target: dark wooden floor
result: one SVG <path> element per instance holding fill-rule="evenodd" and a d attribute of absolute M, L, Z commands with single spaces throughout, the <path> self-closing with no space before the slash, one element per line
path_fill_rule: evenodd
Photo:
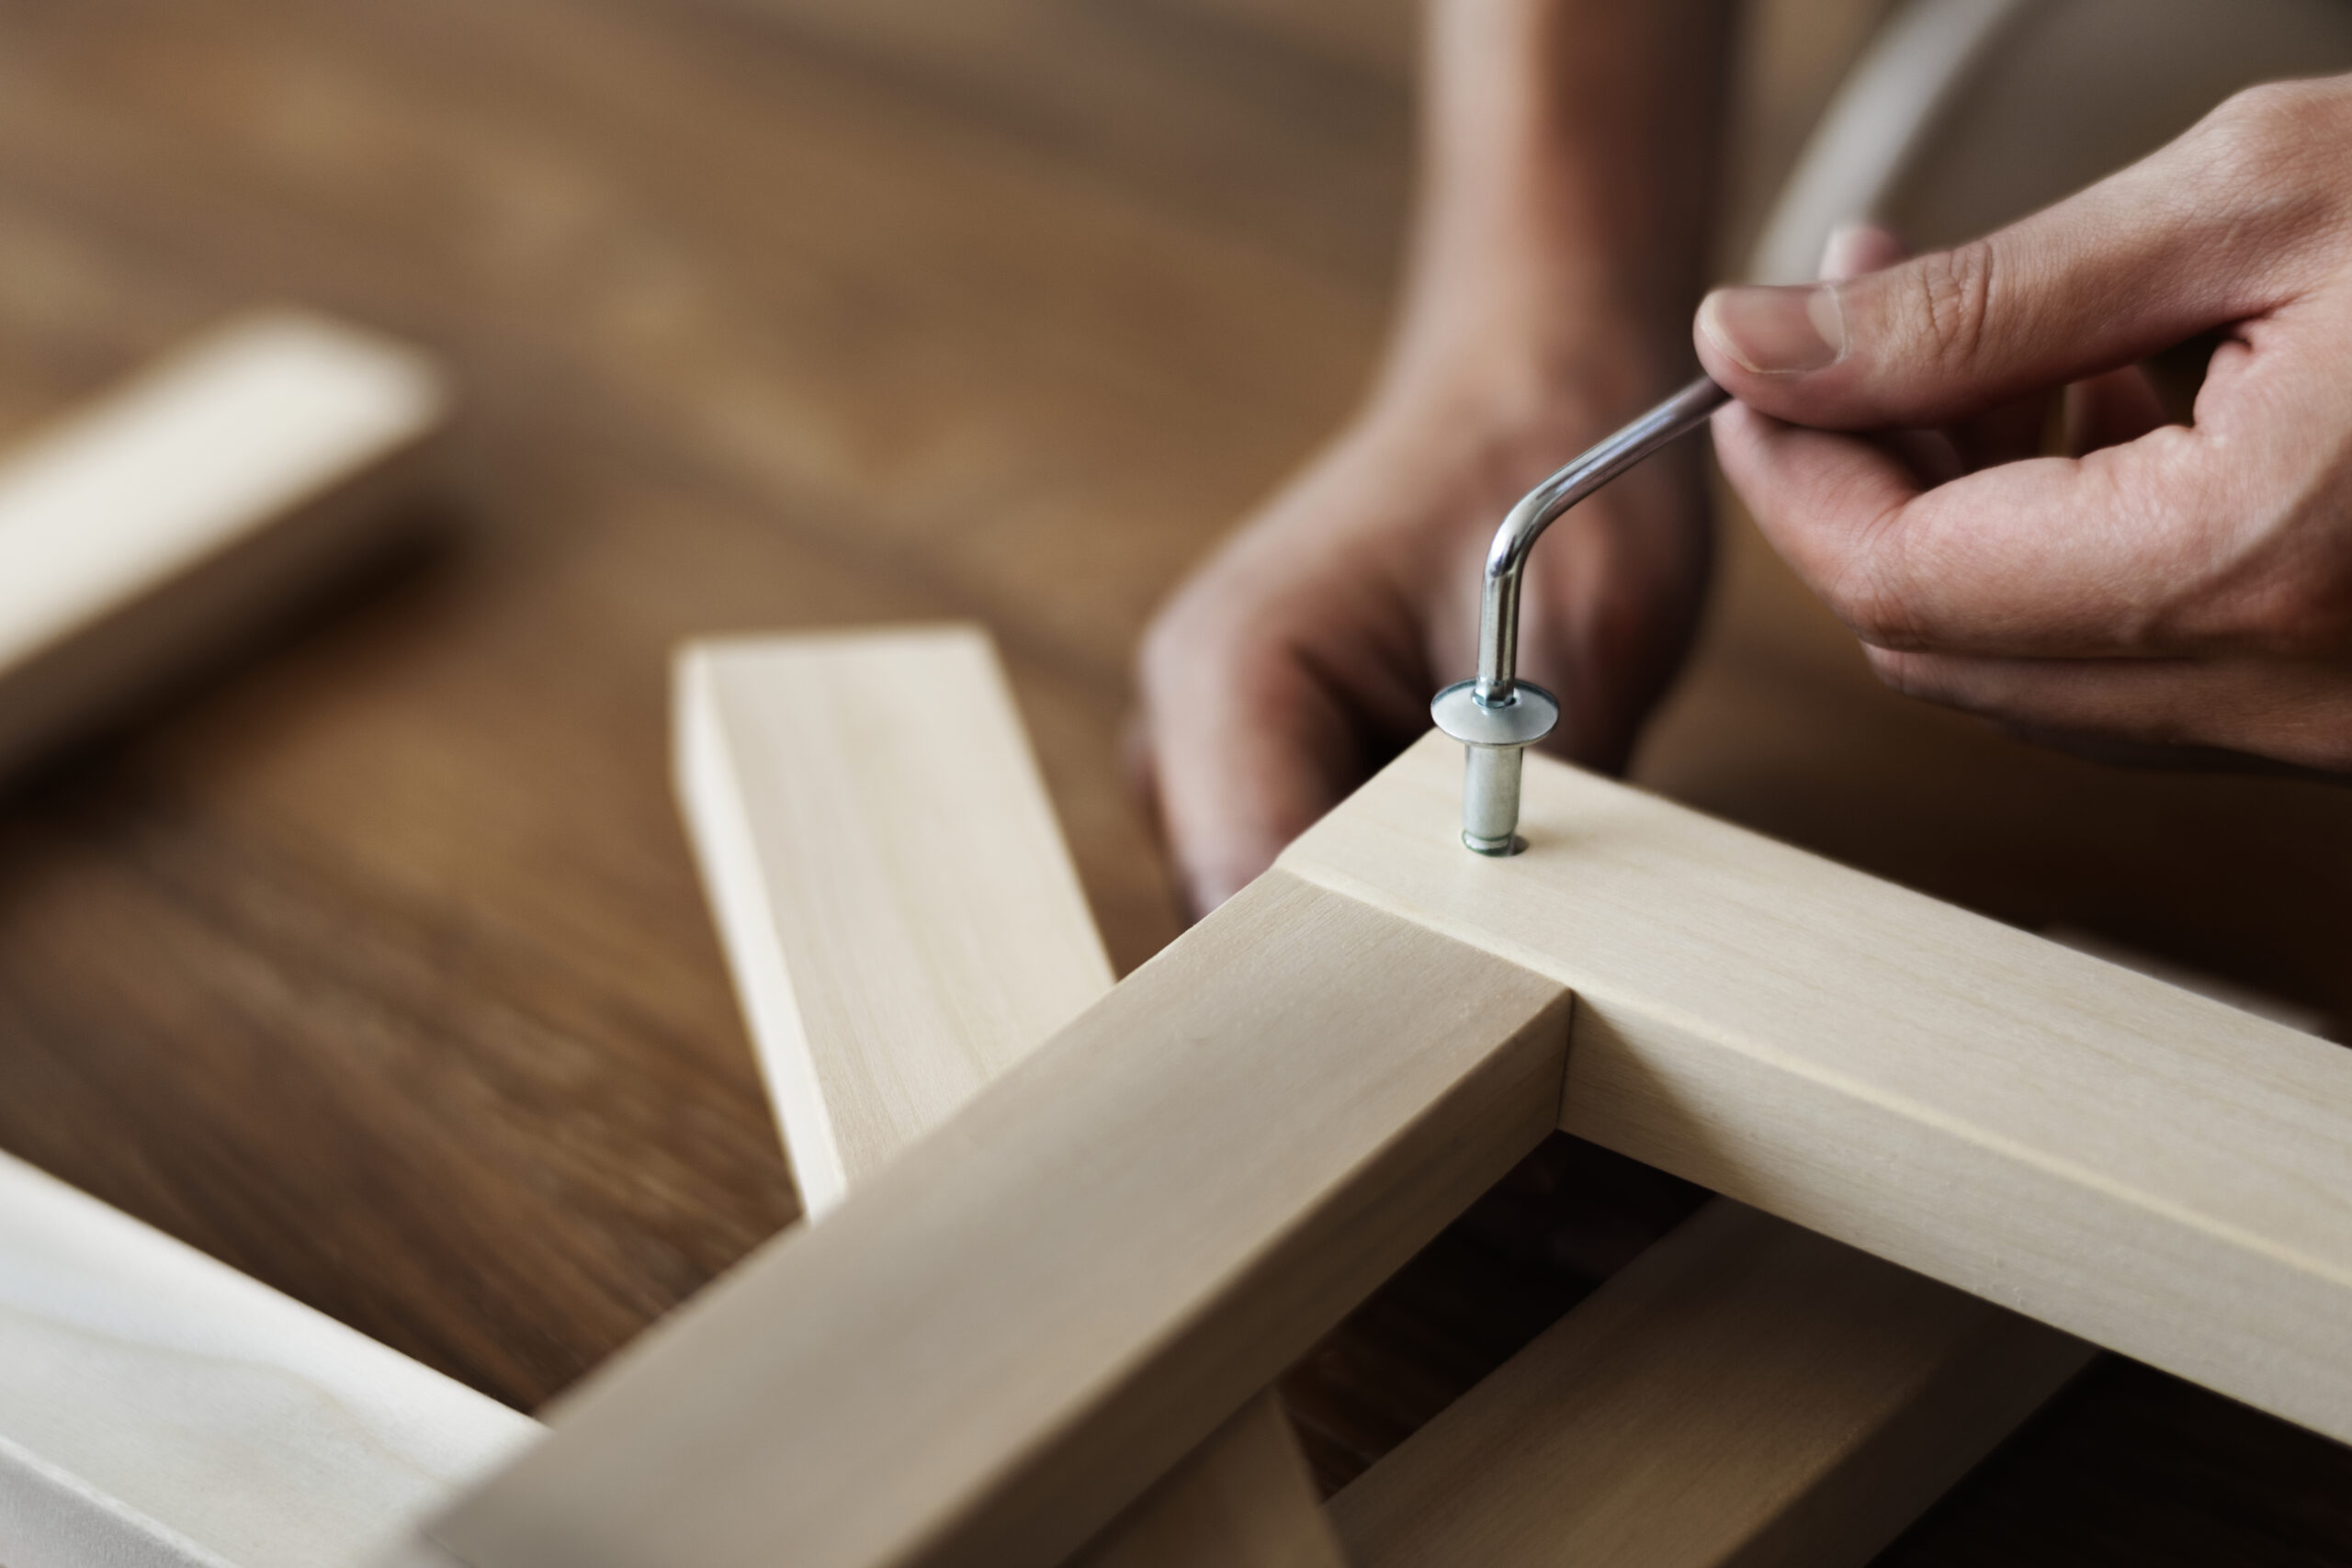
<path fill-rule="evenodd" d="M 1119 786 L 1114 747 L 1136 630 L 1182 568 L 1345 412 L 1375 348 L 1405 196 L 1409 123 L 1402 8 L 1325 0 L 0 0 L 0 423 L 29 423 L 238 304 L 311 300 L 435 345 L 461 367 L 470 411 L 449 541 L 0 803 L 0 1145 L 382 1339 L 520 1406 L 541 1404 L 797 1212 L 667 789 L 665 654 L 705 631 L 966 616 L 997 632 L 1115 958 L 1131 967 L 1178 929 L 1161 860 Z M 2119 773 L 2038 751 L 1884 695 L 1751 537 L 1735 527 L 1706 645 L 1642 756 L 1644 781 L 1729 817 L 2021 923 L 2091 930 L 2352 1020 L 2352 792 L 2306 783 Z M 2352 1561 L 2352 1453 L 2128 1364 L 2105 1363 L 1890 1553 L 1907 1563 L 2309 1563 Z M 1327 1483 L 1358 1471 L 1672 1219 L 1690 1196 L 1588 1149 L 1549 1147 L 1306 1363 L 1288 1388 Z M 1783 0 L 1740 151 L 1753 187 L 1782 155 L 1856 6 Z"/>

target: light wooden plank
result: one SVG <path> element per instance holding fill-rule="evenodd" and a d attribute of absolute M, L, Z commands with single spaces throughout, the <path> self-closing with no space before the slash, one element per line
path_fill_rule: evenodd
<path fill-rule="evenodd" d="M 677 663 L 679 796 L 811 1219 L 1111 988 L 1113 976 L 988 635 L 971 626 L 708 641 L 687 649 Z M 1091 1568 L 1216 1563 L 1224 1568 L 1337 1568 L 1339 1553 L 1285 1416 L 1268 1395 L 1220 1429 L 1083 1554 Z"/>
<path fill-rule="evenodd" d="M 1457 750 L 1430 737 L 1301 839 L 1280 863 L 1289 872 L 1551 976 L 1579 996 L 1562 1126 L 1801 1224 L 2340 1438 L 2352 1437 L 2352 1053 L 1563 765 L 1531 758 L 1525 788 L 1527 854 L 1494 862 L 1465 854 L 1454 839 L 1462 762 Z"/>
<path fill-rule="evenodd" d="M 1331 1510 L 1356 1568 L 1544 1568 L 1567 1562 L 1620 1568 L 1860 1568 L 2087 1361 L 2090 1347 L 2005 1310 L 1720 1198 L 1623 1270 L 1591 1297 L 1340 1494 Z"/>
<path fill-rule="evenodd" d="M 358 1562 L 514 1454 L 539 1430 L 534 1422 L 14 1159 L 0 1155 L 0 1562 L 17 1568 L 319 1568 Z"/>
<path fill-rule="evenodd" d="M 1531 763 L 1523 857 L 1487 862 L 1457 846 L 1459 754 L 1435 739 L 1419 746 L 1305 837 L 1269 877 L 1136 976 L 789 1255 L 765 1259 L 590 1390 L 576 1425 L 443 1522 L 443 1542 L 478 1568 L 559 1562 L 744 1563 L 778 1540 L 813 1563 L 1047 1560 L 1028 1524 L 1132 1484 L 1125 1416 L 1172 1409 L 1206 1356 L 1252 1356 L 1259 1377 L 1296 1347 L 1303 1320 L 1347 1296 L 1300 1229 L 1320 1234 L 1329 1212 L 1285 1162 L 1380 1147 L 1385 1202 L 1426 1201 L 1415 1239 L 1462 1195 L 1474 1146 L 1508 1158 L 1525 1146 L 1519 1130 L 1431 1138 L 1427 1107 L 1468 1063 L 1474 1013 L 1534 972 L 1580 990 L 1561 1123 L 1874 1252 L 2329 1430 L 2344 1427 L 2352 1062 L 2336 1048 L 1567 768 Z M 1442 1048 L 1398 1052 L 1447 1000 L 1461 1010 Z M 1482 981 L 1433 937 L 1506 960 Z"/>
<path fill-rule="evenodd" d="M 558 1407 L 550 1439 L 431 1529 L 442 1551 L 474 1568 L 797 1564 L 1042 1564 L 1057 1561 L 1247 1400 L 1541 1138 L 1555 1119 L 1569 998 L 1560 987 L 1403 921 L 1275 873 L 1203 922 L 850 1197 L 828 1222 L 762 1254 L 654 1330 Z"/>
<path fill-rule="evenodd" d="M 254 622 L 383 541 L 383 531 L 412 515 L 395 504 L 447 416 L 447 396 L 441 374 L 418 352 L 315 314 L 278 310 L 235 320 L 153 367 L 107 397 L 21 440 L 0 462 L 0 771 L 96 723 L 122 703 L 182 674 L 187 662 L 219 642 L 251 636 Z"/>
<path fill-rule="evenodd" d="M 1013 706 L 983 633 L 965 626 L 713 642 L 689 649 L 680 660 L 676 709 L 679 785 L 701 868 L 805 1206 L 814 1219 L 1099 998 L 1114 979 Z"/>
<path fill-rule="evenodd" d="M 1475 1561 L 1498 1568 L 1590 1560 L 1629 1568 L 1860 1568 L 2084 1365 L 2088 1346 L 2005 1310 L 1722 1199 L 1627 1269 L 1336 1497 L 1332 1509 L 1357 1568 L 1407 1568 Z M 2049 938 L 2294 1028 L 2308 1019 L 2270 998 L 2065 932 Z"/>

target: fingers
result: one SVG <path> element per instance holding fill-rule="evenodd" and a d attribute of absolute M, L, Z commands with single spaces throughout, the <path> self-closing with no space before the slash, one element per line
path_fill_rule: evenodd
<path fill-rule="evenodd" d="M 1717 416 L 1714 437 L 1720 465 L 1773 544 L 1804 581 L 1864 641 L 1884 648 L 1995 655 L 2101 655 L 2155 651 L 2172 626 L 2176 602 L 2211 579 L 2197 525 L 2211 486 L 2197 433 L 2175 426 L 2080 459 L 2047 457 L 2005 464 L 1924 490 L 1914 470 L 1880 442 L 1790 425 L 1735 404 Z"/>
<path fill-rule="evenodd" d="M 2256 315 L 2291 298 L 2295 241 L 2325 229 L 2317 197 L 2301 199 L 2308 178 L 2268 146 L 2290 129 L 2271 127 L 2277 95 L 2234 101 L 2176 144 L 2068 200 L 1980 241 L 1839 280 L 1802 288 L 1733 288 L 1711 293 L 1699 312 L 1694 338 L 1707 370 L 1746 404 L 1784 420 L 1839 430 L 1951 424 L 2037 391 L 2120 367 L 2208 327 Z"/>
<path fill-rule="evenodd" d="M 2078 457 L 2102 448 L 2124 445 L 2168 423 L 2168 415 L 2145 369 L 2135 365 L 2068 387 L 2063 412 L 2061 446 L 2066 454 Z"/>
<path fill-rule="evenodd" d="M 1266 869 L 1287 844 L 1345 795 L 1363 768 L 1362 750 L 1340 694 L 1326 689 L 1317 671 L 1268 637 L 1222 641 L 1176 626 L 1156 635 L 1145 652 L 1144 673 L 1150 786 L 1192 913 L 1207 914 Z"/>
<path fill-rule="evenodd" d="M 1844 281 L 1895 265 L 1907 257 L 1907 249 L 1892 231 L 1873 222 L 1858 220 L 1839 225 L 1829 234 L 1818 271 L 1819 277 L 1826 281 Z"/>
<path fill-rule="evenodd" d="M 2331 772 L 2352 771 L 2352 668 L 2339 662 L 2256 660 L 2012 660 L 1871 650 L 1871 664 L 1883 681 L 1905 694 L 1963 709 L 2029 732 L 2128 742 L 2140 747 L 2218 747 Z"/>

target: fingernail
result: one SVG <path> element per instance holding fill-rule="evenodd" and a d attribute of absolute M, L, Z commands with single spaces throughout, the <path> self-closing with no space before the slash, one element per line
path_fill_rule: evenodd
<path fill-rule="evenodd" d="M 1850 220 L 1834 226 L 1827 237 L 1816 273 L 1821 278 L 1838 280 L 1871 270 L 1870 261 L 1880 242 L 1881 229 L 1864 220 Z"/>
<path fill-rule="evenodd" d="M 1751 373 L 1771 375 L 1794 374 L 1822 369 L 1842 358 L 1847 346 L 1842 313 L 1834 285 L 1789 287 L 1737 287 L 1714 290 L 1702 303 L 1699 326 L 1717 347 Z"/>

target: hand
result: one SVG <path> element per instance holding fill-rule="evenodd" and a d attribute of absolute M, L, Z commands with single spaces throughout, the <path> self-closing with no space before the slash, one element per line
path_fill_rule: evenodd
<path fill-rule="evenodd" d="M 2054 208 L 1972 244 L 1814 288 L 1720 289 L 1701 307 L 1695 337 L 1707 368 L 1741 400 L 1716 417 L 1721 467 L 1780 552 L 1857 634 L 1878 674 L 1895 688 L 2031 731 L 2130 743 L 2222 748 L 2317 769 L 2352 770 L 2352 78 L 2262 87 L 2235 97 L 2170 147 Z M 2199 391 L 2192 426 L 2167 424 L 2136 363 L 2215 328 L 2225 333 Z M 2064 391 L 2063 452 L 2038 456 L 2047 399 Z"/>
<path fill-rule="evenodd" d="M 1481 568 L 1495 528 L 1525 490 L 1642 405 L 1645 385 L 1604 409 L 1506 372 L 1501 355 L 1466 355 L 1458 370 L 1419 375 L 1357 422 L 1181 589 L 1148 631 L 1140 665 L 1145 717 L 1139 771 L 1150 781 L 1193 908 L 1204 913 L 1264 869 L 1283 846 L 1428 726 L 1428 702 L 1440 685 L 1474 672 Z M 1688 449 L 1636 472 L 1561 521 L 1531 559 L 1522 615 L 1521 672 L 1563 698 L 1563 720 L 1549 746 L 1592 766 L 1622 766 L 1641 716 L 1671 674 L 1688 640 L 1704 581 L 1708 537 L 1696 464 Z"/>
<path fill-rule="evenodd" d="M 1473 672 L 1480 569 L 1491 534 L 1526 489 L 1684 378 L 1682 335 L 1704 251 L 1734 16 L 1726 0 L 1436 0 L 1428 7 L 1422 172 L 1401 307 L 1381 380 L 1363 414 L 1181 590 L 1151 627 L 1143 649 L 1136 770 L 1158 803 L 1191 904 L 1204 913 L 1265 868 L 1282 847 L 1429 725 L 1428 704 L 1438 686 Z M 1640 717 L 1679 660 L 1703 581 L 1708 542 L 1695 457 L 1686 450 L 1631 476 L 1557 525 L 1531 561 L 1523 603 L 1521 670 L 1564 699 L 1555 750 L 1601 766 L 1622 763 Z"/>

